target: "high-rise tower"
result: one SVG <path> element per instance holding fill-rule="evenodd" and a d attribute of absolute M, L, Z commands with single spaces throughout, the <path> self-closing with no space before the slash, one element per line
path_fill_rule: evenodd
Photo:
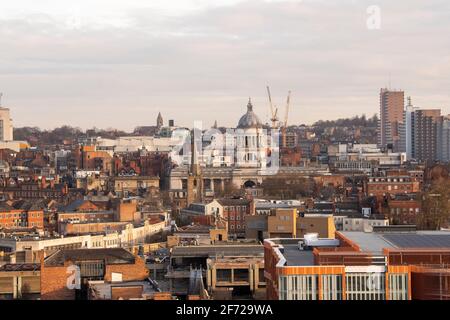
<path fill-rule="evenodd" d="M 0 141 L 13 141 L 13 127 L 12 120 L 10 116 L 10 110 L 7 108 L 0 107 Z"/>
<path fill-rule="evenodd" d="M 400 127 L 403 122 L 404 102 L 404 91 L 394 91 L 386 88 L 380 90 L 380 116 L 378 132 L 378 145 L 382 148 L 386 148 L 389 144 L 393 145 L 394 149 L 398 151 L 400 144 Z"/>

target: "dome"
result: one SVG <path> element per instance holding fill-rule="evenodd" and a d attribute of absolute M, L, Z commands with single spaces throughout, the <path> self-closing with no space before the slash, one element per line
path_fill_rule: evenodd
<path fill-rule="evenodd" d="M 242 116 L 239 121 L 237 128 L 242 129 L 257 128 L 261 128 L 262 126 L 261 122 L 258 117 L 253 111 L 253 107 L 250 98 L 247 107 L 247 113 Z"/>

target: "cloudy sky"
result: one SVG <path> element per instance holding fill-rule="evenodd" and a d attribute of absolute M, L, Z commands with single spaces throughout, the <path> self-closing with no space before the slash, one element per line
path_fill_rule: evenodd
<path fill-rule="evenodd" d="M 10 107 L 15 126 L 37 126 L 48 129 L 64 124 L 89 128 L 95 127 L 103 128 L 112 127 L 129 130 L 137 126 L 154 124 L 158 110 L 163 114 L 164 120 L 175 119 L 178 124 L 192 126 L 194 120 L 202 120 L 208 127 L 217 119 L 219 125 L 234 126 L 245 111 L 248 97 L 252 96 L 255 111 L 265 123 L 270 115 L 265 86 L 271 86 L 274 103 L 280 106 L 282 115 L 288 89 L 292 91 L 292 103 L 289 124 L 311 123 L 317 120 L 362 114 L 372 115 L 378 111 L 378 90 L 391 83 L 392 88 L 404 89 L 417 106 L 425 108 L 442 108 L 445 114 L 450 112 L 450 1 L 446 0 L 284 0 L 77 0 L 17 0 L 0 2 L 0 92 L 4 93 L 1 105 Z M 381 9 L 380 29 L 369 29 L 367 22 L 372 16 L 367 10 L 373 4 Z"/>

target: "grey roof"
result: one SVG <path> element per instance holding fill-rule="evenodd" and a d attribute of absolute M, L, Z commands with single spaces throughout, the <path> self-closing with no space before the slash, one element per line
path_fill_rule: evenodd
<path fill-rule="evenodd" d="M 6 203 L 5 202 L 1 202 L 0 205 L 0 212 L 9 212 L 13 210 L 13 207 L 12 207 Z"/>
<path fill-rule="evenodd" d="M 251 201 L 247 199 L 243 199 L 239 198 L 238 199 L 230 198 L 220 198 L 222 199 L 217 199 L 217 203 L 218 202 L 223 206 L 227 206 L 244 205 L 248 205 Z"/>
<path fill-rule="evenodd" d="M 63 211 L 66 212 L 74 212 L 86 201 L 90 201 L 88 200 L 81 199 L 77 199 L 75 200 L 63 208 Z"/>
<path fill-rule="evenodd" d="M 450 248 L 450 232 L 447 232 L 447 234 L 425 234 L 421 233 L 415 234 L 385 234 L 382 236 L 390 242 L 393 243 L 398 247 L 403 248 Z"/>
<path fill-rule="evenodd" d="M 382 237 L 380 237 L 380 234 L 374 233 L 356 232 L 352 231 L 350 232 L 340 232 L 347 238 L 354 242 L 360 247 L 362 251 L 372 252 L 373 253 L 381 253 L 384 248 L 396 248 L 395 246 Z"/>
<path fill-rule="evenodd" d="M 44 209 L 45 207 L 45 205 L 43 201 L 31 201 L 23 200 L 19 200 L 13 203 L 13 206 L 15 209 L 19 209 L 27 211 L 40 211 Z"/>
<path fill-rule="evenodd" d="M 283 245 L 284 250 L 283 255 L 285 257 L 287 266 L 310 266 L 315 264 L 314 261 L 313 251 L 311 251 L 299 250 L 298 245 L 294 245 L 292 244 L 286 245 L 287 244 Z"/>
<path fill-rule="evenodd" d="M 109 248 L 105 249 L 80 249 L 60 250 L 55 253 L 47 258 L 44 262 L 45 266 L 59 266 L 64 265 L 64 262 L 69 260 L 73 262 L 93 260 L 104 260 L 106 265 L 117 264 L 131 264 L 135 262 L 135 256 L 128 251 L 122 248 Z"/>
<path fill-rule="evenodd" d="M 262 245 L 242 245 L 216 245 L 194 246 L 178 246 L 173 248 L 171 256 L 174 257 L 205 257 L 203 258 L 218 256 L 259 256 L 264 254 L 264 250 Z"/>
<path fill-rule="evenodd" d="M 262 124 L 258 117 L 253 111 L 253 106 L 250 100 L 249 101 L 247 107 L 247 113 L 242 116 L 239 121 L 238 124 L 237 128 L 243 129 L 256 128 L 261 128 Z"/>
<path fill-rule="evenodd" d="M 361 232 L 340 232 L 346 237 L 357 244 L 363 251 L 367 251 L 375 253 L 379 253 L 382 252 L 383 248 L 398 248 L 396 249 L 405 248 L 450 248 L 450 232 L 444 231 L 418 231 L 416 232 L 401 232 L 377 233 L 373 232 L 369 233 Z"/>

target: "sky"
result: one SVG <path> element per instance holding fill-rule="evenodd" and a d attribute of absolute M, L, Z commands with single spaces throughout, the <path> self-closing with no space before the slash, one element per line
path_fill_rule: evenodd
<path fill-rule="evenodd" d="M 76 0 L 16 0 L 0 2 L 0 90 L 3 94 L 1 105 L 10 108 L 15 127 L 36 126 L 49 129 L 65 124 L 84 128 L 115 128 L 129 131 L 138 126 L 154 125 L 159 111 L 165 120 L 174 119 L 176 124 L 192 127 L 195 120 L 201 120 L 207 128 L 217 120 L 219 126 L 235 126 L 246 109 L 248 98 L 252 98 L 254 110 L 264 123 L 270 118 L 266 86 L 270 85 L 274 103 L 280 108 L 279 113 L 284 119 L 287 91 L 292 91 L 288 124 L 310 124 L 316 121 L 364 114 L 371 116 L 379 111 L 379 91 L 381 87 L 404 90 L 416 106 L 423 108 L 442 108 L 444 114 L 450 113 L 450 0 L 223 0 Z"/>

